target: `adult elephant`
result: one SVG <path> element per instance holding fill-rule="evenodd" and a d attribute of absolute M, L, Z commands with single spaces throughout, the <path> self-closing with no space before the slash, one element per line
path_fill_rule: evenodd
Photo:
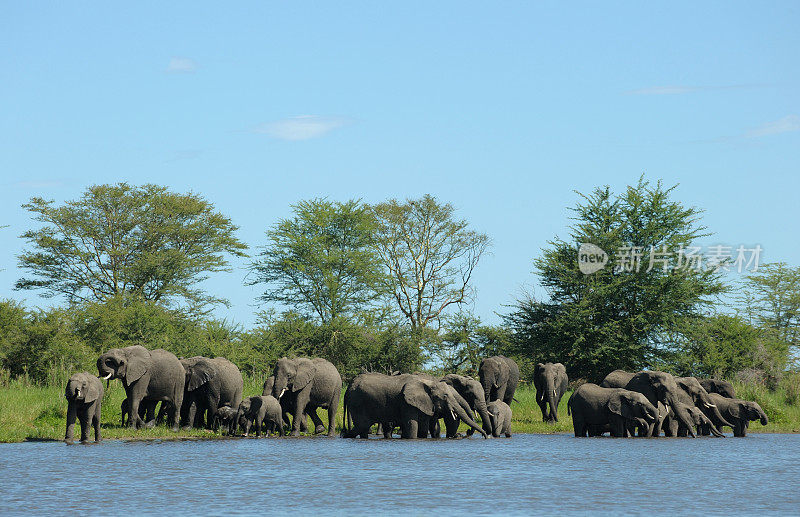
<path fill-rule="evenodd" d="M 183 399 L 185 379 L 185 370 L 176 356 L 170 352 L 160 349 L 150 351 L 139 345 L 112 349 L 99 357 L 97 363 L 99 375 L 103 380 L 120 379 L 126 392 L 129 416 L 128 425 L 134 428 L 144 427 L 145 423 L 139 415 L 139 408 L 143 401 L 148 405 L 158 401 L 168 402 L 174 409 L 170 415 L 170 426 L 177 432 L 179 423 L 178 418 Z"/>
<path fill-rule="evenodd" d="M 519 381 L 519 368 L 514 360 L 501 355 L 498 355 L 482 359 L 479 368 L 479 378 L 485 394 L 485 399 L 487 403 L 493 400 L 501 400 L 510 406 Z"/>
<path fill-rule="evenodd" d="M 687 408 L 695 406 L 692 400 L 677 384 L 673 376 L 667 373 L 658 371 L 642 371 L 633 375 L 624 386 L 610 386 L 614 387 L 622 387 L 628 390 L 642 393 L 654 407 L 660 402 L 664 404 L 667 411 L 672 411 L 669 416 L 676 419 L 678 423 L 684 425 L 692 437 L 696 437 L 694 430 L 694 419 Z M 662 426 L 667 432 L 668 428 L 663 425 L 665 421 L 661 421 L 654 424 L 651 436 L 659 436 Z M 607 376 L 606 380 L 610 384 L 624 380 L 621 375 L 611 379 Z"/>
<path fill-rule="evenodd" d="M 591 383 L 587 383 L 582 385 L 573 393 L 568 402 L 568 414 L 572 415 L 575 437 L 597 436 L 608 430 L 613 437 L 621 437 L 632 436 L 630 430 L 637 426 L 646 426 L 650 428 L 658 419 L 658 412 L 656 408 L 643 394 L 621 388 L 606 388 Z"/>
<path fill-rule="evenodd" d="M 600 384 L 601 387 L 625 387 L 631 380 L 634 377 L 635 373 L 628 372 L 624 370 L 617 369 L 607 375 Z"/>
<path fill-rule="evenodd" d="M 736 398 L 735 390 L 733 386 L 729 381 L 711 378 L 713 379 L 698 379 L 700 384 L 709 394 L 716 393 L 724 397 L 734 399 Z"/>
<path fill-rule="evenodd" d="M 386 430 L 391 429 L 396 425 L 400 425 L 402 438 L 417 438 L 426 436 L 430 427 L 431 421 L 436 415 L 449 414 L 453 419 L 457 418 L 466 423 L 486 438 L 486 433 L 467 413 L 455 397 L 455 389 L 443 382 L 426 379 L 416 375 L 408 374 L 390 376 L 377 373 L 365 373 L 357 376 L 347 389 L 344 400 L 345 408 L 345 430 L 342 436 L 367 438 L 372 425 L 377 423 L 382 424 L 386 438 Z"/>
<path fill-rule="evenodd" d="M 475 412 L 481 417 L 482 427 L 488 434 L 493 434 L 494 431 L 491 416 L 488 411 L 485 393 L 483 387 L 480 382 L 472 378 L 456 374 L 447 374 L 440 380 L 453 387 L 466 402 L 471 410 Z M 468 436 L 474 432 L 471 427 L 468 431 Z M 448 437 L 450 432 L 448 429 Z"/>
<path fill-rule="evenodd" d="M 709 393 L 710 397 L 719 409 L 720 412 L 730 424 L 715 420 L 715 416 L 707 412 L 706 416 L 718 427 L 725 425 L 731 426 L 735 437 L 745 437 L 750 421 L 760 420 L 761 425 L 766 426 L 769 422 L 767 415 L 756 402 L 728 398 L 722 395 L 715 393 Z M 710 431 L 709 426 L 701 426 L 701 434 L 707 435 Z"/>
<path fill-rule="evenodd" d="M 181 412 L 181 422 L 183 426 L 190 428 L 194 425 L 211 429 L 218 407 L 226 406 L 237 409 L 242 401 L 243 385 L 243 378 L 237 366 L 225 358 L 219 357 L 212 359 L 200 356 L 180 360 L 186 372 L 184 396 Z"/>
<path fill-rule="evenodd" d="M 567 389 L 568 385 L 568 378 L 566 370 L 562 363 L 549 363 L 538 363 L 535 368 L 534 373 L 534 383 L 536 390 L 536 400 L 542 413 L 543 422 L 558 422 L 558 406 L 560 401 Z"/>
<path fill-rule="evenodd" d="M 336 416 L 342 385 L 341 377 L 335 366 L 327 360 L 320 358 L 301 358 L 291 359 L 284 357 L 277 362 L 273 372 L 275 378 L 272 395 L 279 401 L 285 396 L 290 398 L 289 404 L 293 407 L 291 436 L 298 436 L 300 432 L 300 423 L 304 418 L 304 414 L 308 413 L 315 425 L 315 433 L 325 432 L 325 428 L 317 413 L 317 408 L 326 408 L 328 413 L 328 436 L 333 437 L 335 432 Z"/>

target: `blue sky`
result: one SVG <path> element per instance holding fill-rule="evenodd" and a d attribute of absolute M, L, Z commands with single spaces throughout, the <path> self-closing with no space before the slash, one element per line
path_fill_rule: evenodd
<path fill-rule="evenodd" d="M 479 294 L 473 309 L 485 322 L 497 322 L 496 313 L 535 282 L 531 261 L 554 235 L 565 236 L 576 194 L 606 183 L 618 191 L 644 173 L 648 179 L 680 184 L 675 197 L 706 210 L 704 222 L 716 234 L 707 243 L 762 245 L 765 260 L 797 264 L 800 251 L 795 226 L 800 218 L 800 3 L 792 2 L 749 3 L 741 2 L 604 3 L 508 2 L 365 3 L 347 2 L 321 6 L 292 2 L 143 4 L 121 8 L 108 5 L 12 2 L 3 6 L 0 27 L 0 199 L 0 239 L 0 296 L 23 300 L 30 305 L 49 304 L 33 292 L 13 292 L 22 233 L 34 224 L 20 205 L 33 195 L 61 201 L 75 198 L 90 184 L 119 182 L 164 184 L 176 191 L 200 192 L 241 227 L 239 237 L 252 246 L 263 245 L 265 229 L 288 215 L 292 202 L 322 196 L 338 200 L 361 198 L 369 202 L 431 194 L 456 206 L 459 215 L 493 238 L 493 254 L 483 260 L 473 278 Z M 234 272 L 208 280 L 208 290 L 231 299 L 232 307 L 217 314 L 249 326 L 254 320 L 256 288 L 242 286 L 246 261 L 236 261 Z"/>

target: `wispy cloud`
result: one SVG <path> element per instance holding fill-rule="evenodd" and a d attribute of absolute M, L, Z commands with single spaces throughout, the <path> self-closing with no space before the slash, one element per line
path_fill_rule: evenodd
<path fill-rule="evenodd" d="M 788 115 L 778 120 L 769 122 L 768 122 L 761 125 L 746 132 L 744 136 L 747 138 L 757 138 L 767 136 L 780 134 L 789 132 L 800 131 L 800 118 L 796 115 Z"/>
<path fill-rule="evenodd" d="M 655 87 L 650 87 L 632 90 L 624 92 L 627 95 L 668 95 L 683 94 L 697 91 L 701 88 L 688 86 L 653 86 Z"/>
<path fill-rule="evenodd" d="M 274 138 L 291 141 L 295 141 L 306 140 L 322 136 L 333 130 L 343 126 L 349 123 L 351 120 L 343 117 L 329 117 L 313 115 L 303 115 L 291 117 L 263 124 L 255 128 L 253 132 L 266 134 Z"/>
<path fill-rule="evenodd" d="M 189 58 L 181 57 L 172 57 L 169 62 L 166 71 L 170 73 L 192 73 L 196 71 L 198 67 L 198 63 Z"/>
<path fill-rule="evenodd" d="M 738 84 L 734 85 L 710 86 L 675 85 L 655 86 L 631 90 L 623 92 L 626 95 L 676 95 L 706 91 L 732 90 L 743 89 L 763 88 L 773 86 L 768 84 Z"/>

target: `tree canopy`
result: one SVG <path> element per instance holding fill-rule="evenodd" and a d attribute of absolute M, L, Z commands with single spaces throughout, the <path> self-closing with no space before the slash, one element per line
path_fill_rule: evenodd
<path fill-rule="evenodd" d="M 426 195 L 419 199 L 402 202 L 392 199 L 374 207 L 378 223 L 377 240 L 377 250 L 390 276 L 393 297 L 400 311 L 407 319 L 414 330 L 424 328 L 433 322 L 438 322 L 448 307 L 469 302 L 475 293 L 470 282 L 474 269 L 490 244 L 488 236 L 470 229 L 468 222 L 454 218 L 455 208 L 448 203 L 439 203 L 432 195 Z"/>
<path fill-rule="evenodd" d="M 15 285 L 19 289 L 39 289 L 47 297 L 62 295 L 70 302 L 101 301 L 126 293 L 165 304 L 185 304 L 191 311 L 201 311 L 205 307 L 227 301 L 207 294 L 197 286 L 212 273 L 229 270 L 226 256 L 243 256 L 247 247 L 235 237 L 237 227 L 208 201 L 195 194 L 178 194 L 156 185 L 132 186 L 126 183 L 111 185 L 99 185 L 88 188 L 80 198 L 60 205 L 36 196 L 22 206 L 43 224 L 41 228 L 27 231 L 22 236 L 30 245 L 19 257 L 19 265 L 32 276 L 20 278 Z"/>
<path fill-rule="evenodd" d="M 374 247 L 375 221 L 369 209 L 359 201 L 334 202 L 323 199 L 315 199 L 293 204 L 293 217 L 281 220 L 267 232 L 268 243 L 251 266 L 251 285 L 266 284 L 266 289 L 261 296 L 262 302 L 277 301 L 305 314 L 315 316 L 324 324 L 340 316 L 352 316 L 373 303 L 382 295 L 385 283 L 382 265 Z"/>
<path fill-rule="evenodd" d="M 517 302 L 513 311 L 505 317 L 505 322 L 514 331 L 514 348 L 534 361 L 560 361 L 567 365 L 571 376 L 598 381 L 611 371 L 618 368 L 635 371 L 651 364 L 662 355 L 659 339 L 660 334 L 673 328 L 684 319 L 700 314 L 712 296 L 724 291 L 719 272 L 715 268 L 689 267 L 679 250 L 687 248 L 696 240 L 709 235 L 699 221 L 700 209 L 684 206 L 670 197 L 675 187 L 665 188 L 660 182 L 652 186 L 641 177 L 638 183 L 615 197 L 609 187 L 598 188 L 588 195 L 579 194 L 582 200 L 572 209 L 574 216 L 568 241 L 555 238 L 534 262 L 535 270 L 550 300 L 522 299 Z M 598 271 L 586 274 L 579 269 L 578 250 L 581 243 L 592 243 L 606 252 L 608 263 Z"/>

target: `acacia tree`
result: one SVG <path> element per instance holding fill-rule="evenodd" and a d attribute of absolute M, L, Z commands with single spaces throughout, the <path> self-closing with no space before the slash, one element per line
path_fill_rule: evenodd
<path fill-rule="evenodd" d="M 400 202 L 395 199 L 376 205 L 374 209 L 378 223 L 377 240 L 377 250 L 390 276 L 393 297 L 400 311 L 408 320 L 413 330 L 425 329 L 432 322 L 440 323 L 440 319 L 448 307 L 468 303 L 474 294 L 470 281 L 475 267 L 491 243 L 487 235 L 469 229 L 467 221 L 454 219 L 454 207 L 449 204 L 441 204 L 432 195 L 426 195 L 419 199 Z"/>
<path fill-rule="evenodd" d="M 712 268 L 695 268 L 678 251 L 709 234 L 699 220 L 701 210 L 670 199 L 673 188 L 664 188 L 660 181 L 653 187 L 641 177 L 637 185 L 628 187 L 622 195 L 614 196 L 608 187 L 595 189 L 572 209 L 575 214 L 568 241 L 556 238 L 533 263 L 550 300 L 537 300 L 531 297 L 518 301 L 514 311 L 504 317 L 506 323 L 513 331 L 516 351 L 536 361 L 559 361 L 568 366 L 570 376 L 581 377 L 597 382 L 612 370 L 619 368 L 634 371 L 654 364 L 664 353 L 659 337 L 679 327 L 681 322 L 701 314 L 713 296 L 725 290 L 718 271 Z M 579 268 L 577 249 L 581 243 L 592 243 L 608 253 L 608 263 L 598 271 L 585 275 Z"/>
<path fill-rule="evenodd" d="M 266 284 L 267 288 L 260 298 L 264 302 L 275 301 L 298 308 L 301 312 L 316 316 L 324 324 L 340 316 L 351 316 L 373 303 L 382 295 L 385 282 L 381 264 L 373 246 L 375 221 L 368 208 L 358 200 L 351 200 L 344 203 L 315 199 L 292 205 L 294 216 L 280 221 L 267 232 L 268 243 L 251 266 L 252 279 L 248 285 Z"/>
<path fill-rule="evenodd" d="M 102 301 L 120 295 L 131 295 L 163 304 L 185 304 L 190 311 L 198 312 L 211 305 L 228 301 L 207 294 L 197 286 L 211 273 L 229 270 L 226 255 L 243 256 L 247 246 L 233 236 L 238 228 L 227 217 L 216 211 L 210 202 L 195 194 L 178 194 L 156 185 L 131 186 L 127 182 L 114 185 L 99 185 L 88 188 L 80 198 L 57 206 L 54 202 L 35 197 L 23 206 L 44 226 L 25 232 L 22 236 L 31 247 L 18 256 L 20 266 L 32 275 L 17 280 L 16 289 L 39 289 L 45 297 L 64 295 L 69 302 Z"/>

